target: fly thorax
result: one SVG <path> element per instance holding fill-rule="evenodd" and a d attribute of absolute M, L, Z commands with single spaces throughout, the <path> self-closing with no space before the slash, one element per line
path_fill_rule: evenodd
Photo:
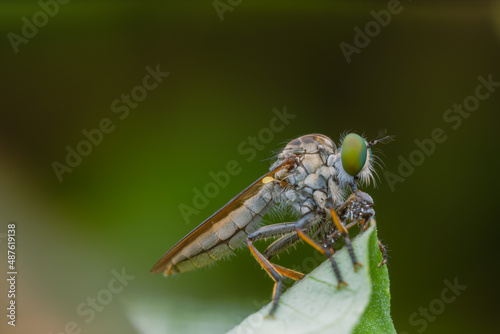
<path fill-rule="evenodd" d="M 291 157 L 296 161 L 294 168 L 281 170 L 274 176 L 279 180 L 284 181 L 281 190 L 278 201 L 284 204 L 288 204 L 298 213 L 304 214 L 310 211 L 322 211 L 326 213 L 325 202 L 328 197 L 333 197 L 335 204 L 342 203 L 343 197 L 343 192 L 338 186 L 336 179 L 336 174 L 335 167 L 327 164 L 330 156 L 335 156 L 337 153 L 336 145 L 328 138 L 322 135 L 308 135 L 296 139 L 290 142 L 278 156 L 278 160 L 272 168 Z"/>
<path fill-rule="evenodd" d="M 281 202 L 292 206 L 298 213 L 303 214 L 312 211 L 321 211 L 326 212 L 325 203 L 326 199 L 330 196 L 334 196 L 334 201 L 337 203 L 342 198 L 341 191 L 338 187 L 334 179 L 335 172 L 334 168 L 326 165 L 326 159 L 320 154 L 307 154 L 302 156 L 296 168 L 282 176 L 286 178 L 286 186 L 284 187 L 280 197 Z"/>

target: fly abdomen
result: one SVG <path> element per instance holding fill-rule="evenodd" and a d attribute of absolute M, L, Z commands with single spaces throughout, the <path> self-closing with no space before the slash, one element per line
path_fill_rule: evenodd
<path fill-rule="evenodd" d="M 231 211 L 224 217 L 215 223 L 207 230 L 187 245 L 177 254 L 171 260 L 170 272 L 173 273 L 185 272 L 206 266 L 229 255 L 237 248 L 243 244 L 248 234 L 256 230 L 258 225 L 262 218 L 270 209 L 274 203 L 271 196 L 270 188 L 264 187 L 258 193 L 242 202 L 238 208 Z"/>

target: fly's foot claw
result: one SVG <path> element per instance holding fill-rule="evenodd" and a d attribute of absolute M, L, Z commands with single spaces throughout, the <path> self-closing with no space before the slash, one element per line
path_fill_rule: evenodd
<path fill-rule="evenodd" d="M 379 268 L 382 267 L 382 266 L 387 264 L 387 259 L 383 259 L 378 265 L 377 267 Z"/>
<path fill-rule="evenodd" d="M 363 267 L 363 264 L 359 262 L 355 262 L 354 264 L 353 262 L 354 270 L 356 273 L 358 269 L 359 266 L 359 268 Z"/>
<path fill-rule="evenodd" d="M 340 280 L 337 285 L 337 289 L 339 289 L 343 286 L 347 286 L 346 287 L 349 285 L 345 282 L 346 281 Z"/>

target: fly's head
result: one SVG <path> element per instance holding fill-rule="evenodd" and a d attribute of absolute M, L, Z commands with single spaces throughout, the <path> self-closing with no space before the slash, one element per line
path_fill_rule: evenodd
<path fill-rule="evenodd" d="M 314 210 L 329 213 L 324 204 L 327 197 L 332 199 L 334 209 L 339 207 L 345 202 L 346 188 L 350 187 L 353 191 L 357 190 L 358 181 L 369 183 L 374 179 L 374 170 L 375 158 L 372 152 L 371 147 L 380 141 L 387 140 L 383 138 L 369 142 L 357 134 L 351 133 L 342 139 L 340 148 L 328 137 L 318 134 L 305 135 L 289 142 L 279 155 L 277 160 L 271 167 L 271 171 L 276 170 L 273 178 L 267 178 L 272 181 L 279 198 L 283 201 L 291 205 L 299 212 Z"/>
<path fill-rule="evenodd" d="M 329 158 L 328 165 L 332 166 L 336 169 L 339 186 L 343 188 L 349 185 L 353 191 L 356 191 L 358 182 L 369 185 L 371 182 L 375 183 L 374 175 L 376 175 L 374 165 L 377 164 L 376 157 L 372 151 L 372 147 L 378 143 L 389 143 L 394 137 L 379 135 L 378 139 L 375 139 L 369 142 L 364 138 L 354 133 L 350 133 L 341 139 L 340 152 Z"/>

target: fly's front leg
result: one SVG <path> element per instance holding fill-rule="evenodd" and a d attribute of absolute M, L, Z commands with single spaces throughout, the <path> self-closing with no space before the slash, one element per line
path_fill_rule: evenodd
<path fill-rule="evenodd" d="M 358 190 L 352 194 L 348 199 L 338 210 L 341 217 L 354 221 L 346 227 L 348 229 L 352 223 L 357 223 L 363 233 L 365 231 L 369 228 L 371 220 L 375 213 L 373 209 L 373 199 L 366 193 Z M 378 268 L 388 263 L 388 258 L 385 246 L 384 246 L 378 238 L 379 249 L 382 255 L 382 261 L 379 263 Z"/>
<path fill-rule="evenodd" d="M 357 271 L 358 267 L 362 267 L 362 264 L 358 262 L 353 249 L 352 246 L 348 231 L 347 231 L 346 227 L 342 224 L 335 210 L 333 205 L 333 201 L 330 197 L 326 202 L 326 207 L 330 210 L 333 221 L 337 229 L 342 235 L 346 245 L 353 264 L 354 270 Z"/>
<path fill-rule="evenodd" d="M 379 238 L 377 238 L 378 245 L 382 256 L 382 260 L 378 265 L 377 267 L 379 268 L 388 263 L 388 257 L 386 249 L 384 243 L 383 245 Z M 357 223 L 359 224 L 362 233 L 363 232 L 366 231 L 370 226 L 370 220 L 366 219 L 363 219 Z"/>
<path fill-rule="evenodd" d="M 305 275 L 299 272 L 273 264 L 257 250 L 253 244 L 254 241 L 267 237 L 271 237 L 288 233 L 295 229 L 295 223 L 283 223 L 273 225 L 265 226 L 255 231 L 247 236 L 247 244 L 252 254 L 263 268 L 275 282 L 272 298 L 272 305 L 268 316 L 273 316 L 283 289 L 282 277 L 286 276 L 296 280 L 300 279 Z"/>
<path fill-rule="evenodd" d="M 383 260 L 382 258 L 382 260 L 378 265 L 377 267 L 379 268 L 388 263 L 387 258 L 388 260 L 388 258 L 385 246 L 381 243 L 380 239 L 377 238 L 380 252 L 381 252 Z"/>
<path fill-rule="evenodd" d="M 338 282 L 338 288 L 340 288 L 342 284 L 347 286 L 347 283 L 343 281 L 340 271 L 336 262 L 333 257 L 333 253 L 321 245 L 308 235 L 306 234 L 306 230 L 312 225 L 318 222 L 318 214 L 310 212 L 300 218 L 296 223 L 295 227 L 298 235 L 305 241 L 310 245 L 323 254 L 328 257 L 331 262 L 334 272 Z"/>

